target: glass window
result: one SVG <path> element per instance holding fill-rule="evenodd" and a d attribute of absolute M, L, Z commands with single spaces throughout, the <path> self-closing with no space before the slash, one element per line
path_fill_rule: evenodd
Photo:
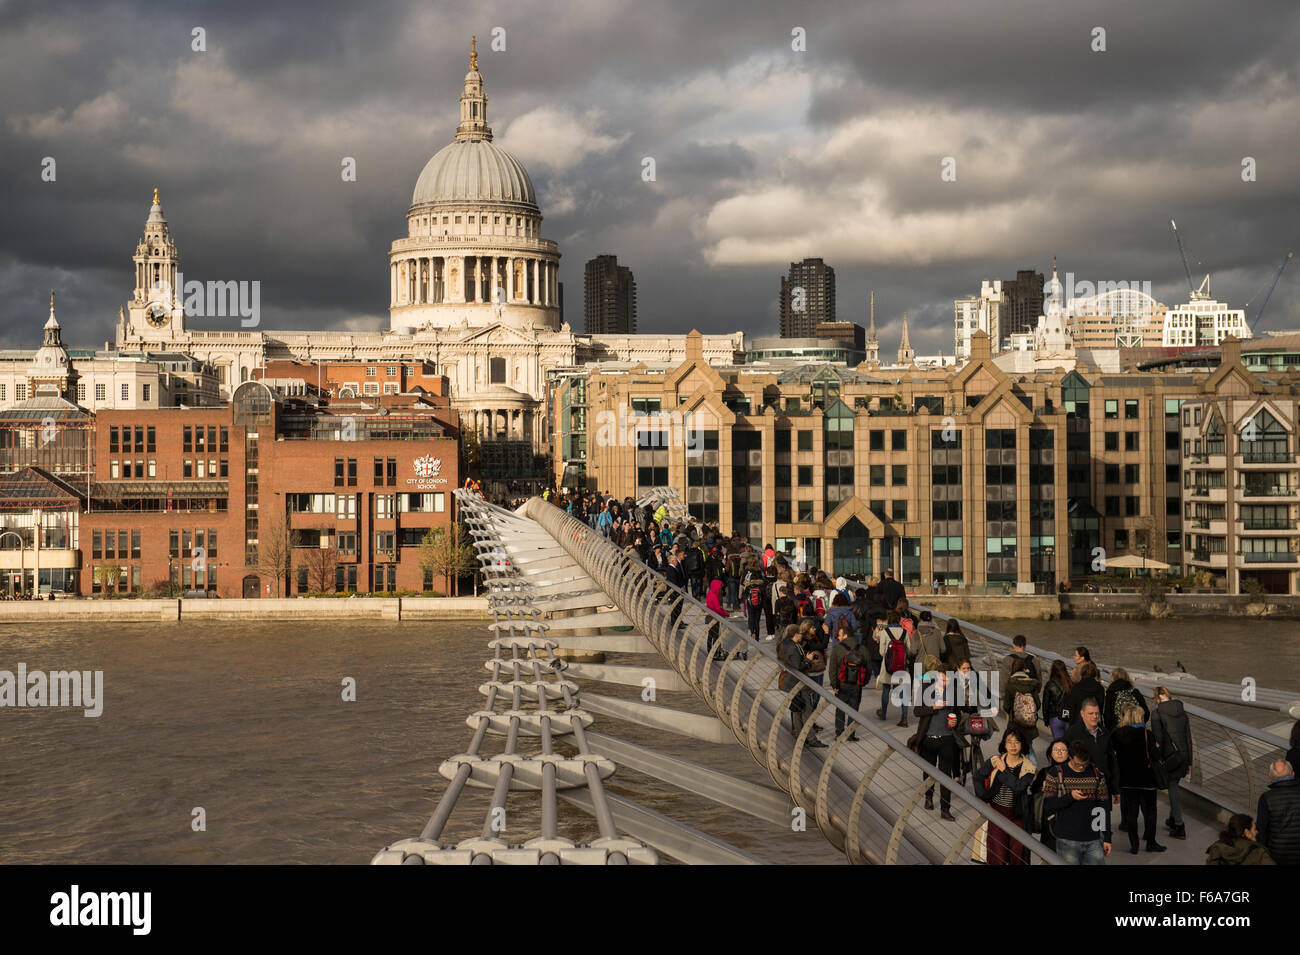
<path fill-rule="evenodd" d="M 1106 432 L 1104 435 L 1104 447 L 1106 451 L 1118 451 L 1119 445 L 1119 437 L 1118 432 Z"/>
<path fill-rule="evenodd" d="M 891 479 L 893 486 L 906 486 L 907 482 L 907 465 L 893 465 Z"/>
<path fill-rule="evenodd" d="M 810 430 L 798 430 L 797 449 L 800 451 L 811 451 L 813 448 L 813 432 Z"/>
<path fill-rule="evenodd" d="M 1104 417 L 1107 419 L 1118 419 L 1118 400 L 1114 399 L 1106 399 L 1104 403 Z"/>
<path fill-rule="evenodd" d="M 1137 419 L 1139 416 L 1139 403 L 1137 399 L 1125 399 L 1125 419 Z"/>

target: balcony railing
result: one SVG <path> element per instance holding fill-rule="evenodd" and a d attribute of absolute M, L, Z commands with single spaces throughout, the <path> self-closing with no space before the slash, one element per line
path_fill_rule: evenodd
<path fill-rule="evenodd" d="M 1283 497 L 1295 494 L 1298 489 L 1289 486 L 1271 485 L 1244 485 L 1241 490 L 1242 495 L 1246 497 Z"/>
<path fill-rule="evenodd" d="M 1258 463 L 1292 463 L 1296 460 L 1293 455 L 1285 451 L 1245 450 L 1241 455 L 1242 462 L 1247 464 Z"/>
<path fill-rule="evenodd" d="M 1244 552 L 1239 555 L 1241 562 L 1246 563 L 1294 563 L 1300 555 L 1295 553 L 1287 552 Z"/>
<path fill-rule="evenodd" d="M 1296 530 L 1293 523 L 1284 519 L 1268 519 L 1266 520 L 1242 520 L 1241 525 L 1244 530 Z"/>
<path fill-rule="evenodd" d="M 1196 549 L 1193 553 L 1193 560 L 1200 562 L 1209 562 L 1211 555 L 1207 549 Z"/>

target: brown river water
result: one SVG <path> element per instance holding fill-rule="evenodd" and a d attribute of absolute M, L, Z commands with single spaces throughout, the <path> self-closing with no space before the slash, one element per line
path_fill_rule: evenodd
<path fill-rule="evenodd" d="M 312 624 L 113 624 L 89 632 L 79 626 L 55 625 L 41 632 L 0 624 L 0 670 L 103 670 L 103 714 L 90 720 L 77 708 L 0 708 L 0 863 L 364 863 L 389 842 L 418 835 L 444 787 L 438 763 L 466 748 L 471 734 L 465 717 L 481 707 L 489 631 L 479 622 Z M 1296 625 L 1230 619 L 1211 621 L 1075 621 L 990 624 L 1060 652 L 1084 642 L 1098 659 L 1172 668 L 1178 658 L 1197 675 L 1230 681 L 1253 674 L 1262 686 L 1300 688 L 1300 647 Z M 622 768 L 612 790 L 773 862 L 842 863 L 814 828 L 799 834 L 767 825 Z M 765 775 L 741 748 L 677 739 L 599 717 L 593 728 L 763 782 Z M 443 841 L 477 833 L 488 801 L 480 790 L 463 798 Z M 512 797 L 507 838 L 524 839 L 536 830 L 535 799 Z M 595 827 L 580 811 L 561 805 L 562 827 L 578 839 L 595 838 Z M 596 692 L 631 697 L 633 689 L 595 685 Z M 342 681 L 356 681 L 356 702 L 344 702 Z M 700 704 L 670 694 L 663 702 L 699 710 Z M 207 830 L 193 831 L 193 812 L 202 807 Z"/>

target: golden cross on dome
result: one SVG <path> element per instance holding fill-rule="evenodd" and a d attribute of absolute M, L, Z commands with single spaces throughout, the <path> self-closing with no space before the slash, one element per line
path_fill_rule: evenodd
<path fill-rule="evenodd" d="M 159 191 L 158 187 L 154 187 L 153 202 L 155 203 L 159 203 Z"/>
<path fill-rule="evenodd" d="M 476 36 L 472 36 L 471 49 L 471 59 L 470 64 L 471 70 L 477 70 L 478 66 L 476 46 Z"/>

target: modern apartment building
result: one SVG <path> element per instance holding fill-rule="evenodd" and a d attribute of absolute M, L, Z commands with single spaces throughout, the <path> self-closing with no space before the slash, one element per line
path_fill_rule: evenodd
<path fill-rule="evenodd" d="M 826 265 L 821 258 L 807 258 L 799 262 L 791 262 L 788 275 L 781 279 L 780 296 L 780 338 L 817 338 L 816 329 L 819 324 L 836 322 L 836 298 L 834 269 Z"/>
<path fill-rule="evenodd" d="M 1300 392 L 1293 374 L 1286 381 L 1254 374 L 1240 365 L 1240 342 L 1231 339 L 1223 345 L 1223 362 L 1204 382 L 1197 397 L 1184 403 L 1181 410 L 1181 436 L 1186 464 L 1182 495 L 1185 529 L 1184 566 L 1190 571 L 1206 571 L 1223 580 L 1230 592 L 1243 592 L 1255 582 L 1265 593 L 1300 593 L 1300 527 L 1300 431 L 1297 402 Z"/>

